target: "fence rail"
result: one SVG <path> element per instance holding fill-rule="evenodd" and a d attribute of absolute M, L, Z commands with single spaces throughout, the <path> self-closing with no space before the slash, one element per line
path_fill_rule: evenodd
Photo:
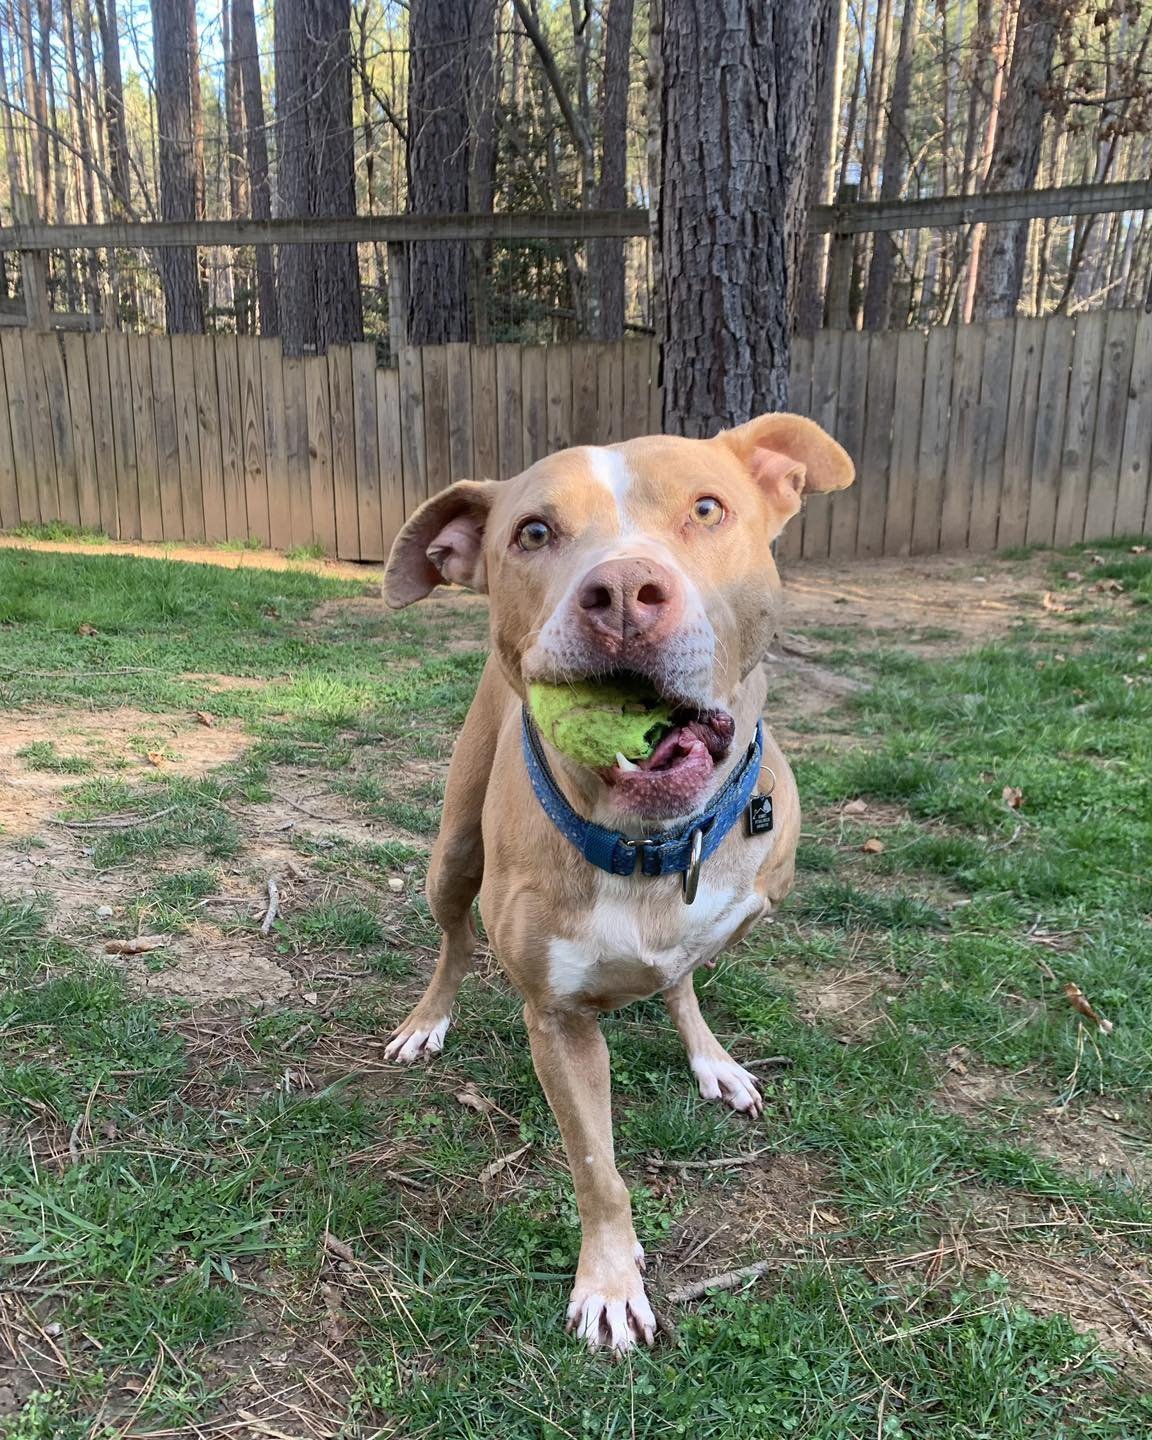
<path fill-rule="evenodd" d="M 454 345 L 402 350 L 396 369 L 380 368 L 371 344 L 333 347 L 325 357 L 285 357 L 278 341 L 229 336 L 177 337 L 40 332 L 0 329 L 0 528 L 59 520 L 124 539 L 257 542 L 281 549 L 317 543 L 340 558 L 382 561 L 404 518 L 427 496 L 460 476 L 509 476 L 549 452 L 572 444 L 611 443 L 660 428 L 657 347 L 647 340 L 540 347 Z M 858 464 L 858 485 L 830 499 L 814 498 L 780 543 L 784 556 L 836 559 L 1093 540 L 1152 528 L 1152 315 L 1116 311 L 895 333 L 824 332 L 795 344 L 792 409 L 811 415 L 843 442 Z"/>

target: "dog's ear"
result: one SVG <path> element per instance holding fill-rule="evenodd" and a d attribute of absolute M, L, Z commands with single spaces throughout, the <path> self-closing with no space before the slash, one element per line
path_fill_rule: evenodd
<path fill-rule="evenodd" d="M 441 583 L 456 583 L 483 593 L 486 588 L 486 570 L 483 549 L 484 532 L 489 510 L 498 488 L 497 482 L 462 480 L 429 499 L 416 510 L 394 541 L 384 576 L 383 588 L 385 599 L 392 608 L 402 608 L 423 598 Z"/>
<path fill-rule="evenodd" d="M 804 417 L 786 413 L 769 413 L 720 435 L 717 439 L 735 451 L 774 508 L 782 514 L 781 527 L 800 510 L 802 494 L 838 490 L 850 486 L 855 478 L 855 467 L 847 452 L 816 423 Z"/>

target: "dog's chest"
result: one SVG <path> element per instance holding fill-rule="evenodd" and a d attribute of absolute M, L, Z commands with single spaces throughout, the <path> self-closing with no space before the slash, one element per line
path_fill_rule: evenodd
<path fill-rule="evenodd" d="M 751 884 L 754 875 L 743 868 L 702 878 L 693 905 L 683 903 L 680 876 L 656 879 L 598 876 L 596 900 L 569 938 L 553 938 L 549 946 L 549 982 L 554 995 L 564 998 L 587 998 L 609 1005 L 624 1003 L 670 987 L 697 966 L 715 958 L 740 928 L 761 915 L 765 904 Z"/>

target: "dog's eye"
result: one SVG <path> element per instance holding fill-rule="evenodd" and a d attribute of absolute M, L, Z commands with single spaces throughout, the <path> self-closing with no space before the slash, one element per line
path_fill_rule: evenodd
<path fill-rule="evenodd" d="M 548 545 L 553 538 L 553 532 L 547 523 L 538 518 L 532 518 L 523 522 L 517 529 L 515 539 L 520 548 L 526 551 L 538 550 Z"/>
<path fill-rule="evenodd" d="M 714 527 L 722 522 L 725 516 L 725 511 L 721 502 L 714 497 L 706 496 L 695 501 L 692 510 L 692 518 L 696 523 L 706 527 Z"/>

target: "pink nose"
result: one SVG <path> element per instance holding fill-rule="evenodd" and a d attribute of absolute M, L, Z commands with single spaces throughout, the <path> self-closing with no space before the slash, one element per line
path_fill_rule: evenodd
<path fill-rule="evenodd" d="M 680 587 L 672 573 L 656 562 L 641 558 L 604 561 L 586 575 L 577 593 L 578 617 L 599 641 L 618 644 L 638 640 L 650 643 L 661 639 L 675 627 L 683 613 L 683 599 Z"/>

